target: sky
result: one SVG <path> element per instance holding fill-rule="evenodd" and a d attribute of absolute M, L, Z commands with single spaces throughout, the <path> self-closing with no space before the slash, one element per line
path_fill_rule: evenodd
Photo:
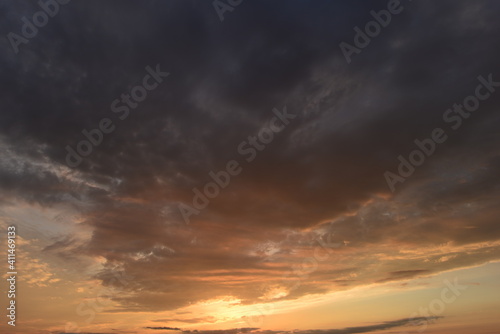
<path fill-rule="evenodd" d="M 432 0 L 349 1 L 173 0 L 130 1 L 64 0 L 19 1 L 0 0 L 0 221 L 2 333 L 39 334 L 83 333 L 106 334 L 351 334 L 358 333 L 497 334 L 500 327 L 500 153 L 499 148 L 500 64 L 498 1 Z M 15 243 L 15 297 L 10 297 L 12 269 L 8 267 L 8 248 Z M 15 318 L 7 307 L 15 301 Z"/>

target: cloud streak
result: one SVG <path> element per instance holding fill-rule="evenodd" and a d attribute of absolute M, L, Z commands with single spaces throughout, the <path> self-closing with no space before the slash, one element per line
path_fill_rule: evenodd
<path fill-rule="evenodd" d="M 402 319 L 390 321 L 372 325 L 352 327 L 348 327 L 340 329 L 309 330 L 280 331 L 262 330 L 258 328 L 238 328 L 222 330 L 182 330 L 178 328 L 164 327 L 145 327 L 149 329 L 162 330 L 178 330 L 185 334 L 242 334 L 246 333 L 259 334 L 289 334 L 293 333 L 304 334 L 351 334 L 375 332 L 399 327 L 410 326 L 415 326 L 422 321 L 436 320 L 444 317 L 432 316 L 430 317 L 417 317 L 410 319 Z"/>

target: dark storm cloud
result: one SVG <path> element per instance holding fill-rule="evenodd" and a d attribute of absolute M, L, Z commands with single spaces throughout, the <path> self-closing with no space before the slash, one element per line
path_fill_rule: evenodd
<path fill-rule="evenodd" d="M 124 307 L 115 311 L 172 309 L 219 296 L 232 295 L 247 303 L 257 300 L 266 284 L 277 284 L 295 262 L 293 255 L 309 237 L 302 231 L 320 226 L 336 233 L 339 242 L 349 241 L 349 247 L 334 250 L 334 255 L 358 258 L 361 265 L 342 263 L 342 270 L 320 269 L 313 274 L 320 279 L 317 285 L 305 282 L 287 298 L 328 291 L 334 281 L 352 285 L 413 277 L 419 267 L 431 273 L 495 259 L 495 246 L 463 254 L 458 252 L 451 260 L 423 265 L 421 258 L 390 262 L 376 275 L 362 270 L 373 246 L 392 242 L 416 247 L 498 241 L 500 230 L 496 222 L 498 190 L 498 104 L 500 92 L 492 95 L 405 183 L 392 195 L 383 178 L 384 171 L 397 169 L 397 158 L 414 150 L 413 139 L 428 137 L 432 128 L 444 126 L 441 117 L 445 110 L 474 92 L 478 74 L 500 80 L 497 1 L 422 1 L 404 4 L 405 10 L 348 65 L 337 45 L 342 41 L 352 42 L 355 26 L 363 27 L 371 18 L 368 12 L 385 8 L 387 1 L 245 2 L 221 23 L 210 2 L 180 1 L 138 3 L 131 1 L 73 1 L 68 4 L 15 56 L 6 40 L 2 41 L 0 137 L 4 154 L 0 170 L 1 204 L 17 200 L 49 206 L 70 201 L 89 204 L 82 212 L 85 224 L 93 228 L 91 241 L 73 252 L 105 257 L 109 267 L 97 277 L 106 285 L 113 285 L 107 274 L 124 271 L 132 278 L 129 285 L 118 287 L 141 294 L 114 297 Z M 180 203 L 191 205 L 194 187 L 200 188 L 210 180 L 208 173 L 222 169 L 230 158 L 242 161 L 243 172 L 188 225 L 183 224 L 176 206 Z M 237 153 L 238 144 L 255 133 L 272 117 L 271 109 L 285 106 L 298 117 L 249 165 Z M 109 107 L 112 101 L 142 82 L 146 66 L 156 66 L 172 74 L 121 122 Z M 117 127 L 76 169 L 65 167 L 65 145 L 75 146 L 83 137 L 81 130 L 96 128 L 103 117 L 111 118 Z M 1 4 L 5 17 L 0 26 L 2 34 L 20 31 L 22 15 L 29 16 L 38 9 L 35 3 L 6 1 Z M 276 267 L 272 267 L 255 254 L 255 245 L 270 240 L 280 243 Z M 70 237 L 44 249 L 53 253 L 70 243 Z M 282 229 L 298 230 L 298 239 L 289 239 Z M 258 289 L 248 289 L 248 281 L 257 284 Z M 347 279 L 349 274 L 360 274 L 356 280 Z M 431 258 L 437 262 L 443 255 L 433 254 Z M 389 254 L 380 251 L 380 261 Z"/>

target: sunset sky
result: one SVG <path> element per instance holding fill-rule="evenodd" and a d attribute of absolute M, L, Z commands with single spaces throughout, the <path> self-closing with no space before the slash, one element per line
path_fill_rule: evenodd
<path fill-rule="evenodd" d="M 0 160 L 1 333 L 39 334 L 86 333 L 103 334 L 350 334 L 359 333 L 500 334 L 500 1 L 439 0 L 364 1 L 158 0 L 143 1 L 93 0 L 0 0 Z M 9 225 L 16 227 L 16 326 L 8 325 L 7 238 Z"/>

